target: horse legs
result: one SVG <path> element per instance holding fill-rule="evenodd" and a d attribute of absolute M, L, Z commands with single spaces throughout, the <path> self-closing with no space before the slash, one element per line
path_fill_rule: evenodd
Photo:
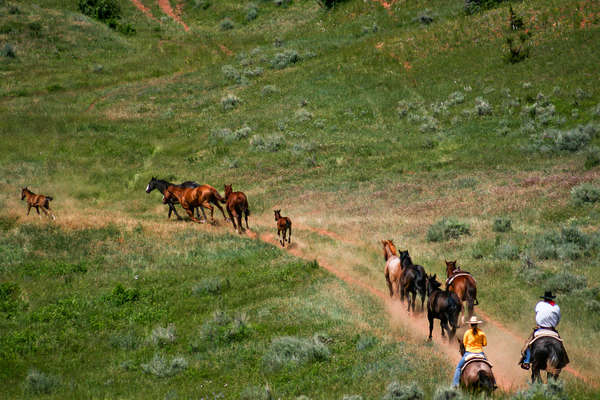
<path fill-rule="evenodd" d="M 203 215 L 204 221 L 204 222 L 208 221 L 204 208 L 202 204 L 200 204 L 199 207 L 200 208 Z"/>
<path fill-rule="evenodd" d="M 431 341 L 432 339 L 433 321 L 433 317 L 429 311 L 428 313 L 429 331 L 428 341 Z"/>
<path fill-rule="evenodd" d="M 412 294 L 412 310 L 414 314 L 415 311 L 416 295 L 416 291 L 413 291 Z"/>
<path fill-rule="evenodd" d="M 288 244 L 291 244 L 291 237 L 292 229 L 290 224 L 290 227 L 288 229 Z"/>
<path fill-rule="evenodd" d="M 407 312 L 410 313 L 411 303 L 411 298 L 410 295 L 412 294 L 404 289 L 402 290 L 406 292 L 407 302 Z"/>
<path fill-rule="evenodd" d="M 191 220 L 197 223 L 205 223 L 205 220 L 201 220 L 197 219 L 194 215 L 194 208 L 188 207 L 186 207 L 182 205 L 187 213 Z"/>
<path fill-rule="evenodd" d="M 398 299 L 400 295 L 399 291 L 400 291 L 399 283 L 397 280 L 393 280 L 395 281 L 392 281 L 393 298 Z"/>
<path fill-rule="evenodd" d="M 393 298 L 393 293 L 394 295 L 392 284 L 391 282 L 388 274 L 385 275 L 385 276 L 387 284 L 389 289 L 390 297 Z"/>
<path fill-rule="evenodd" d="M 27 217 L 30 213 L 30 211 L 32 207 L 30 204 L 28 204 Z"/>
<path fill-rule="evenodd" d="M 55 215 L 52 212 L 49 206 L 47 207 L 47 211 L 51 212 L 50 213 L 49 216 L 47 212 L 47 215 L 50 217 L 54 220 L 56 219 Z"/>
<path fill-rule="evenodd" d="M 280 229 L 278 229 L 278 235 L 279 241 L 283 248 L 285 245 L 285 231 L 283 231 L 283 241 L 281 238 L 281 234 L 282 230 Z"/>
<path fill-rule="evenodd" d="M 219 203 L 217 202 L 219 201 L 216 201 L 212 203 L 221 211 L 221 212 L 223 216 L 225 221 L 227 221 L 227 218 L 223 209 Z"/>
<path fill-rule="evenodd" d="M 39 210 L 39 206 L 35 205 L 34 208 L 35 206 L 38 215 L 41 220 L 41 215 Z"/>
<path fill-rule="evenodd" d="M 243 228 L 242 221 L 242 213 L 240 212 L 241 213 L 237 213 L 237 218 L 238 226 L 240 229 L 239 233 L 241 234 L 244 230 L 245 232 L 245 228 Z"/>
<path fill-rule="evenodd" d="M 469 297 L 467 301 L 468 313 L 468 318 L 470 319 L 472 317 L 474 308 L 474 299 L 470 297 Z"/>
<path fill-rule="evenodd" d="M 246 210 L 244 210 L 244 216 L 247 230 L 248 229 L 249 229 L 248 221 L 249 211 L 246 207 Z"/>
<path fill-rule="evenodd" d="M 537 366 L 532 365 L 532 384 L 538 382 L 542 382 L 540 370 Z"/>
<path fill-rule="evenodd" d="M 169 208 L 168 218 L 170 219 L 171 215 L 171 213 L 174 213 L 179 221 L 180 220 L 184 219 L 178 214 L 174 205 L 174 204 L 169 202 L 168 204 Z"/>

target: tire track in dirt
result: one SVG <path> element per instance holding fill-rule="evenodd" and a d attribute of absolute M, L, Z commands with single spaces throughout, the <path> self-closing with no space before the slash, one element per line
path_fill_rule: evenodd
<path fill-rule="evenodd" d="M 530 372 L 521 370 L 517 364 L 520 357 L 520 351 L 527 337 L 517 335 L 502 324 L 490 318 L 488 314 L 477 307 L 476 314 L 484 320 L 483 328 L 487 334 L 489 346 L 484 351 L 494 366 L 493 370 L 499 387 L 509 393 L 525 386 L 530 379 Z M 428 335 L 429 329 L 426 314 L 422 313 L 409 313 L 405 308 L 405 303 L 390 300 L 389 294 L 375 287 L 355 276 L 337 267 L 323 256 L 309 256 L 303 249 L 303 243 L 297 240 L 284 250 L 295 256 L 307 260 L 316 259 L 320 266 L 340 279 L 350 285 L 361 288 L 384 303 L 386 309 L 390 315 L 391 323 L 404 326 L 413 338 L 425 340 Z M 439 323 L 434 322 L 433 339 L 437 348 L 453 365 L 460 359 L 456 342 L 450 343 L 445 339 L 441 337 Z M 331 239 L 353 245 L 357 243 L 346 239 L 335 233 L 305 225 L 296 224 L 297 229 L 316 233 Z M 593 376 L 585 375 L 568 365 L 564 371 L 598 389 L 598 385 Z M 259 235 L 253 232 L 248 232 L 248 236 L 274 245 L 279 247 L 279 241 L 275 234 L 266 232 Z M 457 337 L 462 337 L 466 328 L 462 327 L 457 332 Z M 266 227 L 271 225 L 261 225 Z"/>

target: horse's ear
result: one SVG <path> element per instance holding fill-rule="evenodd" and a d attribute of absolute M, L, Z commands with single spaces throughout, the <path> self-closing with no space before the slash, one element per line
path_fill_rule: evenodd
<path fill-rule="evenodd" d="M 435 279 L 436 279 L 437 275 L 438 274 L 434 274 L 432 278 Z"/>

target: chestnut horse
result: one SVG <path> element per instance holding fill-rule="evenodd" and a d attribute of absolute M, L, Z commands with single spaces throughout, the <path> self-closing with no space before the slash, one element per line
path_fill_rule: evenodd
<path fill-rule="evenodd" d="M 286 232 L 288 232 L 288 238 L 287 240 L 289 245 L 291 243 L 292 223 L 290 217 L 281 217 L 281 209 L 277 210 L 274 210 L 274 214 L 275 220 L 277 224 L 277 228 L 278 238 L 283 232 L 283 240 L 280 239 L 280 243 L 284 248 L 286 239 Z"/>
<path fill-rule="evenodd" d="M 428 295 L 427 310 L 427 315 L 429 323 L 429 333 L 428 340 L 432 341 L 433 319 L 439 319 L 441 328 L 442 337 L 444 337 L 446 330 L 450 341 L 454 337 L 457 328 L 458 316 L 461 310 L 462 305 L 457 295 L 453 292 L 446 290 L 440 290 L 441 283 L 437 281 L 435 273 L 433 276 L 427 276 L 427 291 Z M 448 324 L 453 328 L 450 331 Z"/>
<path fill-rule="evenodd" d="M 242 225 L 242 214 L 244 214 L 247 229 L 249 229 L 248 222 L 248 217 L 250 212 L 246 195 L 242 192 L 233 192 L 231 183 L 230 185 L 225 184 L 225 196 L 226 208 L 235 230 L 240 234 L 245 230 Z M 236 224 L 236 218 L 237 220 L 237 227 Z"/>
<path fill-rule="evenodd" d="M 21 200 L 26 200 L 28 208 L 27 211 L 28 216 L 32 207 L 36 207 L 35 208 L 41 219 L 40 207 L 45 214 L 50 218 L 50 217 L 55 221 L 55 216 L 52 212 L 50 208 L 50 201 L 54 200 L 51 196 L 39 195 L 32 192 L 26 187 L 22 189 L 21 196 Z M 50 211 L 50 213 L 47 212 Z"/>
<path fill-rule="evenodd" d="M 467 391 L 476 392 L 486 391 L 489 396 L 497 387 L 495 378 L 493 374 L 491 365 L 484 359 L 476 359 L 469 362 L 462 369 L 460 382 L 462 387 L 464 387 Z M 462 341 L 457 338 L 459 345 L 459 349 L 461 356 L 465 354 L 465 347 Z"/>
<path fill-rule="evenodd" d="M 222 213 L 225 220 L 227 219 L 223 210 L 219 203 L 219 202 L 224 203 L 225 199 L 219 195 L 218 191 L 213 187 L 209 185 L 203 185 L 193 188 L 183 188 L 172 185 L 167 188 L 163 197 L 163 203 L 166 204 L 172 203 L 175 198 L 187 212 L 192 221 L 199 223 L 203 223 L 207 221 L 207 219 L 204 207 L 210 208 L 212 224 L 214 222 L 214 208 L 209 204 L 211 203 L 215 205 Z M 204 217 L 204 220 L 200 220 L 194 217 L 194 209 L 199 206 Z"/>
<path fill-rule="evenodd" d="M 395 246 L 391 240 L 382 240 L 381 242 L 383 246 L 384 258 L 386 262 L 385 271 L 384 271 L 386 280 L 391 298 L 399 298 L 400 294 L 400 282 L 402 271 L 401 262 L 397 255 L 397 251 Z"/>
<path fill-rule="evenodd" d="M 476 281 L 470 273 L 466 271 L 462 271 L 456 264 L 456 260 L 454 261 L 445 261 L 447 278 L 446 283 L 446 289 L 457 294 L 457 295 L 461 301 L 461 307 L 463 302 L 467 302 L 468 318 L 470 318 L 473 314 L 474 305 L 478 305 Z M 461 324 L 464 324 L 465 317 L 463 308 L 461 320 Z"/>
<path fill-rule="evenodd" d="M 169 186 L 176 186 L 182 188 L 194 188 L 200 186 L 198 183 L 191 181 L 186 181 L 180 184 L 176 184 L 160 179 L 155 178 L 157 177 L 152 177 L 148 184 L 146 188 L 146 193 L 151 193 L 155 189 L 159 190 L 164 197 L 166 190 Z M 170 218 L 172 213 L 174 213 L 179 221 L 182 219 L 176 210 L 174 205 L 178 203 L 178 201 L 176 198 L 172 198 L 172 202 L 168 203 L 169 208 L 168 213 L 168 218 Z M 196 209 L 197 216 L 200 217 L 200 212 Z"/>

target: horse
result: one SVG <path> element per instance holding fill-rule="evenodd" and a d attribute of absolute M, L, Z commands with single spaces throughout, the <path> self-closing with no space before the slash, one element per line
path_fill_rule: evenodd
<path fill-rule="evenodd" d="M 287 240 L 289 245 L 291 243 L 292 223 L 290 217 L 281 217 L 281 209 L 277 210 L 274 210 L 274 214 L 275 220 L 277 224 L 277 229 L 278 237 L 280 237 L 280 234 L 283 233 L 283 240 L 280 239 L 280 243 L 284 248 L 286 239 L 286 232 L 288 232 L 288 238 Z"/>
<path fill-rule="evenodd" d="M 199 223 L 203 223 L 207 221 L 207 219 L 204 207 L 209 208 L 211 212 L 211 223 L 214 223 L 214 209 L 210 204 L 214 204 L 222 213 L 225 220 L 227 220 L 223 209 L 218 202 L 225 203 L 225 199 L 221 196 L 215 188 L 209 185 L 201 185 L 194 188 L 182 188 L 175 186 L 168 186 L 163 197 L 163 203 L 166 204 L 176 199 L 187 212 L 192 221 Z M 200 207 L 205 220 L 200 220 L 194 217 L 194 208 Z"/>
<path fill-rule="evenodd" d="M 166 189 L 170 186 L 175 186 L 181 188 L 194 188 L 200 186 L 199 184 L 193 181 L 186 181 L 179 184 L 174 184 L 165 180 L 160 180 L 155 177 L 152 177 L 148 184 L 146 189 L 146 193 L 151 193 L 154 189 L 158 189 L 164 197 Z M 173 197 L 171 202 L 167 203 L 169 208 L 168 214 L 168 218 L 170 218 L 172 213 L 174 213 L 179 221 L 182 219 L 180 215 L 177 212 L 174 205 L 178 203 L 177 197 Z M 196 209 L 197 216 L 200 216 L 198 209 Z"/>
<path fill-rule="evenodd" d="M 400 255 L 401 263 L 403 269 L 409 267 L 414 268 L 416 272 L 415 285 L 418 292 L 421 298 L 421 311 L 425 310 L 424 309 L 424 303 L 426 295 L 426 273 L 424 267 L 420 265 L 414 265 L 410 256 L 408 250 L 404 251 L 400 251 Z M 414 298 L 413 301 L 414 304 Z"/>
<path fill-rule="evenodd" d="M 384 258 L 386 262 L 385 270 L 384 272 L 390 295 L 391 298 L 398 298 L 400 295 L 400 280 L 402 272 L 401 262 L 397 255 L 397 251 L 395 246 L 391 240 L 380 240 L 383 246 Z"/>
<path fill-rule="evenodd" d="M 433 319 L 439 319 L 443 338 L 445 335 L 445 330 L 449 335 L 450 342 L 456 333 L 458 316 L 462 308 L 460 300 L 456 294 L 447 290 L 440 290 L 441 283 L 437 281 L 436 274 L 427 276 L 427 292 L 428 296 L 427 309 L 427 315 L 429 323 L 429 333 L 428 340 L 432 341 Z M 452 330 L 449 329 L 448 322 L 452 328 Z"/>
<path fill-rule="evenodd" d="M 477 289 L 476 282 L 472 275 L 468 271 L 463 271 L 456 265 L 456 261 L 445 261 L 446 265 L 446 273 L 447 277 L 446 284 L 446 289 L 457 294 L 461 302 L 461 307 L 463 302 L 467 302 L 468 318 L 470 318 L 473 314 L 474 306 L 479 304 L 477 298 Z M 464 308 L 463 310 L 461 320 L 461 324 L 464 324 Z"/>
<path fill-rule="evenodd" d="M 242 225 L 242 214 L 244 214 L 247 229 L 249 229 L 248 222 L 248 217 L 250 212 L 246 195 L 242 192 L 233 192 L 231 184 L 225 186 L 225 196 L 226 208 L 235 230 L 240 234 L 244 229 Z M 236 224 L 235 219 L 237 219 L 237 227 Z"/>
<path fill-rule="evenodd" d="M 404 267 L 401 266 L 400 287 L 401 301 L 403 301 L 406 294 L 407 300 L 407 312 L 410 312 L 411 304 L 413 313 L 415 308 L 417 289 L 416 283 L 418 275 L 417 270 L 411 265 Z M 412 294 L 412 300 L 410 299 Z"/>
<path fill-rule="evenodd" d="M 496 381 L 492 371 L 491 365 L 484 359 L 475 358 L 474 360 L 466 362 L 461 373 L 461 377 L 460 382 L 462 387 L 471 392 L 478 392 L 485 391 L 489 395 L 497 388 Z M 463 342 L 457 338 L 459 345 L 459 350 L 462 357 L 465 352 L 465 347 Z"/>
<path fill-rule="evenodd" d="M 26 186 L 25 188 L 22 188 L 21 196 L 21 200 L 26 200 L 28 208 L 27 211 L 27 216 L 29 215 L 32 207 L 36 207 L 35 208 L 41 219 L 40 207 L 47 217 L 51 217 L 54 221 L 56 218 L 50 208 L 50 202 L 54 199 L 50 196 L 42 195 L 38 195 L 29 190 Z"/>
<path fill-rule="evenodd" d="M 557 380 L 561 371 L 569 362 L 568 356 L 562 342 L 554 337 L 544 336 L 534 341 L 531 345 L 531 371 L 532 383 L 538 382 L 542 382 L 541 374 L 541 370 L 547 370 L 547 379 L 551 377 Z"/>

